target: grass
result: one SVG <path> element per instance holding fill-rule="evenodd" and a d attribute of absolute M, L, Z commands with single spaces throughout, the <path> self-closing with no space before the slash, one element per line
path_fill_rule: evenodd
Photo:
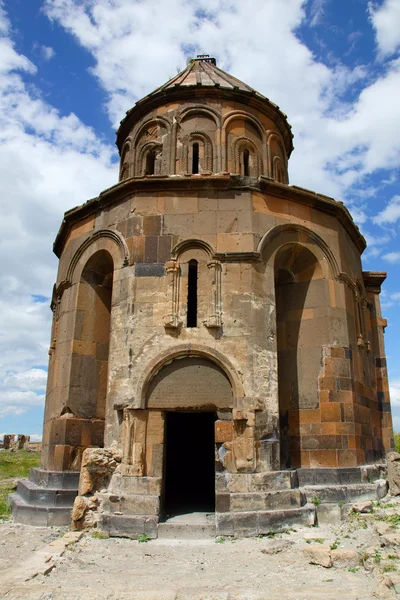
<path fill-rule="evenodd" d="M 400 452 L 400 433 L 394 433 L 394 449 L 396 452 Z"/>
<path fill-rule="evenodd" d="M 91 537 L 95 539 L 109 539 L 109 536 L 103 532 L 99 530 L 97 530 L 92 533 Z"/>
<path fill-rule="evenodd" d="M 391 515 L 387 515 L 383 517 L 383 520 L 387 523 L 391 525 L 396 527 L 400 525 L 400 514 L 393 514 Z"/>
<path fill-rule="evenodd" d="M 138 536 L 137 541 L 140 543 L 145 543 L 149 542 L 151 538 L 145 533 Z"/>
<path fill-rule="evenodd" d="M 383 566 L 382 571 L 384 573 L 391 572 L 395 572 L 397 570 L 396 566 L 388 564 Z"/>
<path fill-rule="evenodd" d="M 15 489 L 14 479 L 23 478 L 28 476 L 30 468 L 38 467 L 40 463 L 40 453 L 21 450 L 16 452 L 12 452 L 8 450 L 2 450 L 0 453 L 0 519 L 6 519 L 10 517 L 11 513 L 11 509 L 7 504 L 7 500 L 8 494 L 13 492 Z"/>

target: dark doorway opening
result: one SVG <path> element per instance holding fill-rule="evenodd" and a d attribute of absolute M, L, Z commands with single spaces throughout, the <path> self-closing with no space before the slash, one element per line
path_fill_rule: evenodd
<path fill-rule="evenodd" d="M 214 413 L 176 412 L 168 412 L 166 422 L 165 480 L 164 511 L 166 518 L 176 515 L 194 512 L 215 512 L 215 458 L 214 425 L 216 417 Z"/>

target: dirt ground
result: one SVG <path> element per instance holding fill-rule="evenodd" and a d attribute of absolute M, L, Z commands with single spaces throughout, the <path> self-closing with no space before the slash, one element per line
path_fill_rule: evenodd
<path fill-rule="evenodd" d="M 66 544 L 62 552 L 47 559 L 48 574 L 26 575 L 26 564 L 39 556 L 42 549 L 58 539 L 62 543 L 66 529 L 50 529 L 29 527 L 8 522 L 0 524 L 0 598 L 7 600 L 192 600 L 257 600 L 270 599 L 311 600 L 316 599 L 371 600 L 375 598 L 400 598 L 400 577 L 396 574 L 400 566 L 400 529 L 397 535 L 397 523 L 400 518 L 400 505 L 398 500 L 389 499 L 374 506 L 374 513 L 352 517 L 348 522 L 335 526 L 321 526 L 317 528 L 298 528 L 287 533 L 248 539 L 229 540 L 155 540 L 140 543 L 132 540 L 119 538 L 101 539 L 92 536 L 91 532 L 86 533 L 77 541 Z M 346 561 L 328 568 L 310 562 L 308 551 L 312 546 L 323 553 L 325 549 L 357 551 L 358 565 Z"/>

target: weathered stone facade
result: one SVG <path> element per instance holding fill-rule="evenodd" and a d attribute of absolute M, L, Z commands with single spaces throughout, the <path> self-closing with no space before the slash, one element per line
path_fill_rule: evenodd
<path fill-rule="evenodd" d="M 293 147 L 291 130 L 283 113 L 269 100 L 216 67 L 212 58 L 194 59 L 185 71 L 136 104 L 122 121 L 116 139 L 121 156 L 120 183 L 66 214 L 53 248 L 61 261 L 51 307 L 54 313 L 43 441 L 42 472 L 78 472 L 85 448 L 113 448 L 123 455 L 106 488 L 98 491 L 101 505 L 100 525 L 113 535 L 157 535 L 157 521 L 180 505 L 216 511 L 217 533 L 248 535 L 269 531 L 277 522 L 309 521 L 313 513 L 297 483 L 297 469 L 352 469 L 381 461 L 392 446 L 392 429 L 383 334 L 386 321 L 381 317 L 379 295 L 386 274 L 362 272 L 360 257 L 366 244 L 345 206 L 331 198 L 288 184 L 288 161 Z"/>

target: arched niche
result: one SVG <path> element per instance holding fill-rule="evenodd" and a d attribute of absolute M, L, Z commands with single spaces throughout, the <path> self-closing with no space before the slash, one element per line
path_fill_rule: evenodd
<path fill-rule="evenodd" d="M 269 131 L 267 134 L 268 153 L 270 158 L 270 162 L 269 169 L 272 176 L 275 181 L 286 184 L 288 183 L 288 179 L 287 158 L 283 142 L 278 133 Z"/>
<path fill-rule="evenodd" d="M 75 252 L 68 266 L 66 273 L 65 280 L 58 285 L 63 290 L 73 284 L 79 282 L 82 271 L 88 260 L 97 252 L 103 250 L 109 253 L 112 257 L 115 269 L 118 269 L 129 264 L 129 251 L 124 237 L 117 231 L 106 229 L 102 229 L 96 231 L 87 237 L 85 241 L 81 244 Z"/>
<path fill-rule="evenodd" d="M 203 357 L 195 356 L 176 359 L 165 365 L 151 378 L 146 394 L 146 408 L 169 410 L 181 409 L 212 410 L 233 407 L 233 394 L 231 384 L 225 372 L 211 360 Z"/>
<path fill-rule="evenodd" d="M 132 163 L 131 152 L 131 144 L 130 140 L 125 142 L 123 149 L 121 153 L 120 166 L 120 181 L 127 179 L 131 176 Z"/>
<path fill-rule="evenodd" d="M 221 263 L 213 258 L 214 254 L 213 249 L 203 240 L 189 239 L 180 243 L 172 250 L 171 259 L 166 266 L 168 281 L 168 311 L 164 318 L 164 323 L 167 328 L 176 328 L 182 325 L 188 328 L 205 326 L 209 328 L 218 328 L 222 326 L 221 267 Z"/>
<path fill-rule="evenodd" d="M 156 117 L 146 121 L 140 125 L 134 136 L 133 146 L 134 148 L 133 154 L 134 172 L 135 176 L 146 176 L 147 154 L 150 152 L 155 152 L 155 173 L 151 174 L 167 174 L 169 170 L 167 165 L 169 160 L 167 139 L 170 134 L 170 124 L 168 120 L 163 117 Z"/>
<path fill-rule="evenodd" d="M 263 174 L 262 164 L 262 160 L 259 149 L 253 141 L 246 137 L 240 137 L 233 142 L 234 165 L 234 173 L 246 176 L 258 177 Z"/>
<path fill-rule="evenodd" d="M 162 174 L 162 153 L 163 149 L 162 144 L 155 142 L 149 142 L 140 148 L 137 153 L 137 170 L 136 168 L 137 175 L 146 176 Z"/>
<path fill-rule="evenodd" d="M 244 174 L 244 158 L 246 151 L 249 153 L 249 174 L 256 176 L 263 174 L 263 149 L 265 137 L 262 126 L 254 117 L 240 112 L 231 114 L 224 122 L 223 136 L 226 148 L 227 166 L 227 170 L 232 173 Z"/>
<path fill-rule="evenodd" d="M 215 150 L 217 126 L 214 117 L 202 110 L 193 110 L 185 113 L 179 124 L 179 129 L 177 139 L 177 172 L 184 174 L 191 174 L 212 173 L 217 171 Z"/>
<path fill-rule="evenodd" d="M 321 370 L 322 348 L 329 340 L 329 324 L 326 312 L 329 301 L 327 281 L 324 276 L 322 267 L 317 257 L 310 248 L 297 242 L 283 244 L 274 255 L 275 300 L 277 332 L 278 382 L 280 426 L 281 468 L 292 468 L 301 466 L 300 453 L 302 435 L 301 424 L 301 412 L 319 407 L 318 377 Z"/>
<path fill-rule="evenodd" d="M 271 228 L 262 238 L 259 243 L 257 249 L 265 266 L 273 266 L 276 254 L 279 249 L 286 244 L 295 243 L 307 247 L 317 258 L 322 270 L 323 277 L 327 279 L 334 279 L 338 277 L 340 272 L 336 258 L 334 254 L 322 237 L 310 229 L 304 226 L 292 223 L 287 223 Z"/>
<path fill-rule="evenodd" d="M 78 287 L 75 324 L 72 346 L 70 388 L 68 404 L 69 408 L 75 416 L 83 418 L 96 420 L 96 427 L 99 428 L 98 419 L 104 424 L 107 387 L 108 361 L 110 338 L 111 312 L 114 264 L 111 254 L 105 250 L 99 250 L 92 255 L 86 263 L 82 271 Z"/>
<path fill-rule="evenodd" d="M 288 184 L 288 180 L 286 170 L 280 157 L 275 156 L 273 159 L 273 178 L 276 182 L 284 184 Z"/>

